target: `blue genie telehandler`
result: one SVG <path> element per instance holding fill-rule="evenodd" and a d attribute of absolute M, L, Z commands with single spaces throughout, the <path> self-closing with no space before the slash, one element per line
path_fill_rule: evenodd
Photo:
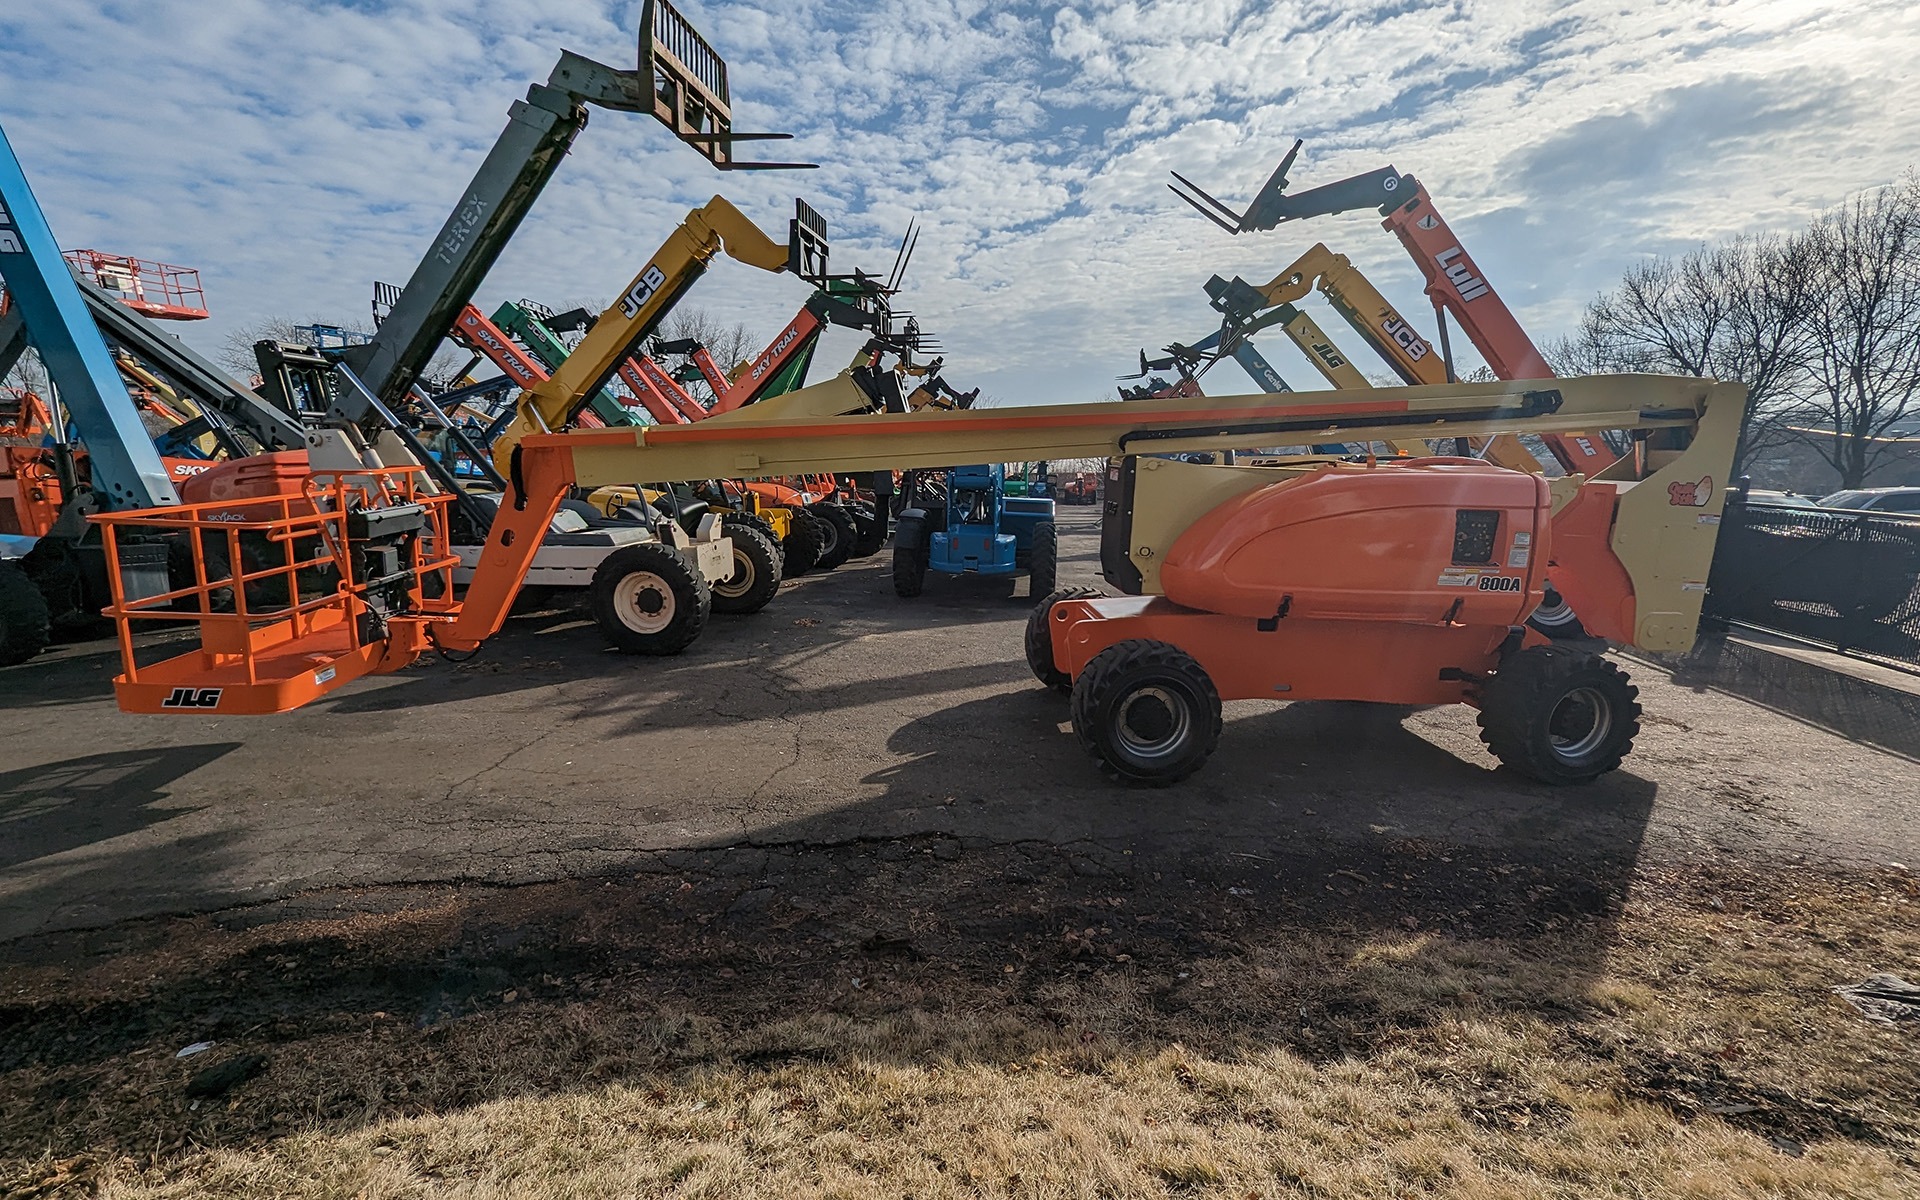
<path fill-rule="evenodd" d="M 909 472 L 901 490 L 905 503 L 895 532 L 893 566 L 894 591 L 904 599 L 921 595 L 928 571 L 955 575 L 1014 576 L 1024 572 L 1029 576 L 1030 594 L 1037 599 L 1054 591 L 1057 574 L 1057 537 L 1053 499 L 1008 494 L 1004 467 L 998 463 Z"/>

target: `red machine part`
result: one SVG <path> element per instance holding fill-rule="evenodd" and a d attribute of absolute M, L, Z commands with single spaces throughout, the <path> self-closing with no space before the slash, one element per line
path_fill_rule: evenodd
<path fill-rule="evenodd" d="M 1498 379 L 1511 380 L 1554 378 L 1553 371 L 1501 297 L 1436 210 L 1425 188 L 1416 181 L 1413 196 L 1386 217 L 1382 226 L 1396 235 L 1427 279 L 1425 292 L 1437 311 L 1450 312 Z M 1592 476 L 1619 458 L 1599 438 L 1582 434 L 1548 434 L 1541 439 L 1567 473 Z"/>
<path fill-rule="evenodd" d="M 666 425 L 686 425 L 699 418 L 679 409 L 669 396 L 656 390 L 635 359 L 628 359 L 618 367 L 618 374 L 635 398 L 654 418 L 656 422 Z"/>
<path fill-rule="evenodd" d="M 712 415 L 733 411 L 754 400 L 792 355 L 804 349 L 823 327 L 823 320 L 809 308 L 803 307 L 783 329 L 724 390 L 716 393 L 717 399 L 711 410 Z"/>

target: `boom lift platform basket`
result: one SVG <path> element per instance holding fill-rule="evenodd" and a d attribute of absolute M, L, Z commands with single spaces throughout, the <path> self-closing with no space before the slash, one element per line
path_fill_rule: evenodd
<path fill-rule="evenodd" d="M 448 515 L 451 494 L 431 492 L 422 467 L 402 467 L 354 472 L 314 472 L 301 493 L 97 514 L 111 571 L 112 604 L 103 614 L 116 622 L 123 669 L 114 686 L 121 705 L 141 711 L 196 710 L 265 714 L 295 709 L 353 678 L 397 670 L 434 645 L 429 624 L 454 611 Z M 136 623 L 148 626 L 194 624 L 201 644 L 192 652 L 141 665 L 134 635 Z"/>

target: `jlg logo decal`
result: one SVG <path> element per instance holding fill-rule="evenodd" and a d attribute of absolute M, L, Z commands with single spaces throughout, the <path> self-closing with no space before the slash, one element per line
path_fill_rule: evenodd
<path fill-rule="evenodd" d="M 632 319 L 648 301 L 666 282 L 663 272 L 656 266 L 650 265 L 633 284 L 622 300 L 622 313 L 627 319 Z"/>
<path fill-rule="evenodd" d="M 1313 342 L 1312 347 L 1315 354 L 1330 368 L 1339 368 L 1347 365 L 1347 361 L 1330 343 L 1322 342 Z"/>
<path fill-rule="evenodd" d="M 1481 575 L 1478 584 L 1478 590 L 1485 592 L 1519 592 L 1523 590 L 1523 582 L 1520 578 L 1494 575 Z"/>
<path fill-rule="evenodd" d="M 1490 290 L 1487 284 L 1473 273 L 1471 260 L 1466 258 L 1462 249 L 1457 246 L 1436 255 L 1435 261 L 1446 277 L 1456 289 L 1462 301 L 1471 301 L 1487 294 Z"/>
<path fill-rule="evenodd" d="M 217 708 L 223 692 L 223 688 L 207 688 L 197 689 L 186 687 L 176 687 L 161 703 L 162 709 L 210 709 Z"/>

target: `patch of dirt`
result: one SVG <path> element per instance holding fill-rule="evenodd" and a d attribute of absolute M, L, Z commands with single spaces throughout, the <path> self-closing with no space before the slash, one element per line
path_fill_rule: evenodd
<path fill-rule="evenodd" d="M 176 1174 L 218 1149 L 271 1155 L 291 1135 L 350 1131 L 625 1082 L 667 1095 L 687 1079 L 761 1079 L 861 1063 L 1017 1063 L 1041 1054 L 1053 1076 L 1093 1076 L 1173 1048 L 1224 1065 L 1280 1054 L 1320 1072 L 1363 1068 L 1429 1088 L 1489 1136 L 1530 1138 L 1568 1125 L 1591 1088 L 1653 1103 L 1687 1122 L 1712 1119 L 1804 1144 L 1851 1142 L 1914 1164 L 1920 1070 L 1824 990 L 1915 951 L 1911 877 L 1648 872 L 1622 861 L 1515 862 L 1498 855 L 1408 841 L 1287 853 L 1135 856 L 1096 845 L 982 844 L 933 839 L 824 846 L 748 846 L 664 854 L 632 875 L 513 887 L 388 888 L 308 895 L 259 907 L 34 938 L 0 946 L 0 1186 L 85 1188 L 106 1163 L 123 1178 Z M 1200 1066 L 1173 1071 L 1196 1123 L 1272 1121 L 1215 1095 Z M 1143 1169 L 1174 1191 L 1209 1188 L 1222 1177 L 1209 1159 L 1166 1153 Z M 1472 1021 L 1496 1025 L 1537 1061 L 1538 1073 L 1471 1046 Z M 904 1024 L 923 1031 L 904 1041 L 847 1032 Z"/>

